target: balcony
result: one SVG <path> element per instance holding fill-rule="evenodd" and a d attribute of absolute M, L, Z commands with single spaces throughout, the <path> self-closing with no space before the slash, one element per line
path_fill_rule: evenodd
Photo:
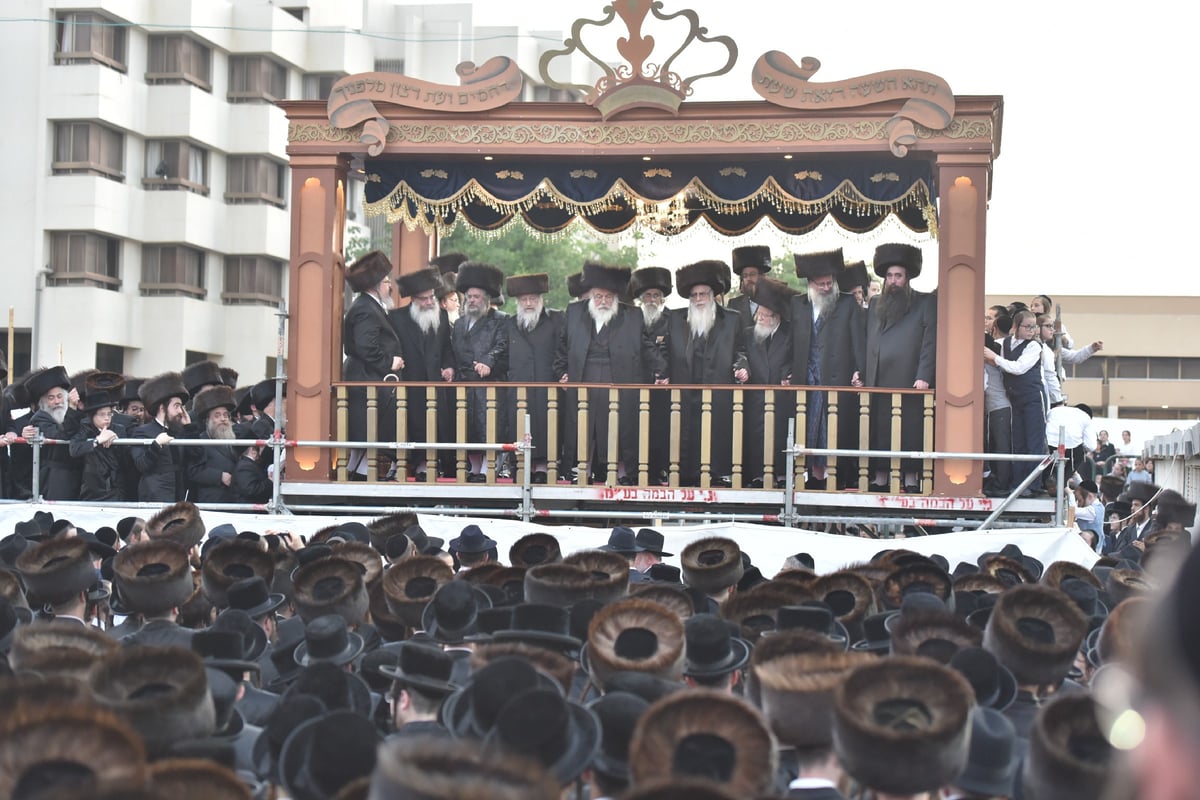
<path fill-rule="evenodd" d="M 147 87 L 147 109 L 144 132 L 147 139 L 189 138 L 223 150 L 229 135 L 227 105 L 223 99 L 190 84 L 164 84 Z"/>
<path fill-rule="evenodd" d="M 90 230 L 99 231 L 121 238 L 137 238 L 140 232 L 139 215 L 140 210 L 139 193 L 128 181 L 122 183 L 103 177 L 91 175 L 53 175 L 46 180 L 43 225 L 47 230 Z"/>

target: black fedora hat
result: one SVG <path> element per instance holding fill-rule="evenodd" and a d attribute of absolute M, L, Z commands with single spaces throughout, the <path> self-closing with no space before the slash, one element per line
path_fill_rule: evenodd
<path fill-rule="evenodd" d="M 336 614 L 329 614 L 316 618 L 305 624 L 304 641 L 297 646 L 294 652 L 294 658 L 297 664 L 305 667 L 317 662 L 328 662 L 338 665 L 344 665 L 354 660 L 364 647 L 363 638 L 356 633 L 350 631 L 344 618 Z"/>
<path fill-rule="evenodd" d="M 558 690 L 536 688 L 524 691 L 511 697 L 501 710 L 492 729 L 484 740 L 484 751 L 505 751 L 530 758 L 550 771 L 562 786 L 568 785 L 588 767 L 599 746 L 601 735 L 600 722 L 590 710 L 566 700 Z"/>
<path fill-rule="evenodd" d="M 962 772 L 950 783 L 954 786 L 979 796 L 998 796 L 1009 797 L 1013 795 L 1021 759 L 1016 731 L 1012 723 L 1001 713 L 992 707 L 978 707 L 972 712 L 971 739 L 967 763 Z"/>
<path fill-rule="evenodd" d="M 261 619 L 277 609 L 287 600 L 283 593 L 271 593 L 267 582 L 260 575 L 236 581 L 226 591 L 229 609 L 243 611 L 253 619 Z"/>
<path fill-rule="evenodd" d="M 232 630 L 220 630 L 206 629 L 195 632 L 191 638 L 191 648 L 204 659 L 206 667 L 227 671 L 231 676 L 236 673 L 240 681 L 242 673 L 250 671 L 257 672 L 261 669 L 257 662 L 248 659 L 244 639 L 240 632 Z"/>
<path fill-rule="evenodd" d="M 372 714 L 377 698 L 372 697 L 370 688 L 360 675 L 347 671 L 344 665 L 339 665 L 331 661 L 317 661 L 299 669 L 294 680 L 285 688 L 278 703 L 283 705 L 300 695 L 314 695 L 319 698 L 328 710 L 350 710 L 367 717 Z"/>
<path fill-rule="evenodd" d="M 636 543 L 636 535 L 632 529 L 622 526 L 617 526 L 612 529 L 607 543 L 596 549 L 631 556 L 646 550 Z"/>
<path fill-rule="evenodd" d="M 288 737 L 280 752 L 278 772 L 282 783 L 294 800 L 325 800 L 334 796 L 346 784 L 358 778 L 370 775 L 375 766 L 377 746 L 382 739 L 374 723 L 369 719 L 352 711 L 338 710 L 302 722 Z"/>
<path fill-rule="evenodd" d="M 298 695 L 289 699 L 289 703 L 277 705 L 263 727 L 262 731 L 255 739 L 252 749 L 252 761 L 255 773 L 264 779 L 276 784 L 281 782 L 278 773 L 278 762 L 283 747 L 291 733 L 307 720 L 322 716 L 327 712 L 323 702 L 313 695 Z"/>
<path fill-rule="evenodd" d="M 590 768 L 623 787 L 628 785 L 630 778 L 629 771 L 630 745 L 636 725 L 650 704 L 644 697 L 625 691 L 611 691 L 586 704 L 600 722 L 601 736 L 600 744 L 592 760 Z"/>
<path fill-rule="evenodd" d="M 686 654 L 683 674 L 690 677 L 711 678 L 729 674 L 743 668 L 749 659 L 750 647 L 744 640 L 732 635 L 729 624 L 716 615 L 704 613 L 691 616 L 685 623 Z"/>
<path fill-rule="evenodd" d="M 559 684 L 551 677 L 537 670 L 526 660 L 513 656 L 505 656 L 493 660 L 473 673 L 469 680 L 444 701 L 441 711 L 442 722 L 454 737 L 483 739 L 492 730 L 503 708 L 512 697 L 527 690 L 539 688 L 560 691 Z"/>
<path fill-rule="evenodd" d="M 478 587 L 463 581 L 454 580 L 440 587 L 426 606 L 421 616 L 421 627 L 426 633 L 439 642 L 453 644 L 463 642 L 467 636 L 477 633 L 477 621 L 479 610 L 493 606 L 490 597 Z"/>
<path fill-rule="evenodd" d="M 979 706 L 1001 711 L 1009 707 L 1015 699 L 1018 691 L 1016 680 L 1010 671 L 996 659 L 991 652 L 981 647 L 964 647 L 953 655 L 947 666 L 961 673 L 971 685 L 975 693 L 976 701 Z"/>
<path fill-rule="evenodd" d="M 436 697 L 446 697 L 459 687 L 450 680 L 453 668 L 453 658 L 435 645 L 407 641 L 398 644 L 398 661 L 397 665 L 381 664 L 378 668 L 380 673 L 390 678 L 403 688 L 416 690 L 425 695 Z"/>
<path fill-rule="evenodd" d="M 675 554 L 663 550 L 665 539 L 663 535 L 659 532 L 649 528 L 642 528 L 637 531 L 635 539 L 636 543 L 646 552 L 650 552 L 662 558 L 670 557 Z"/>
<path fill-rule="evenodd" d="M 575 652 L 581 647 L 583 641 L 569 634 L 570 622 L 568 609 L 558 606 L 534 603 L 522 603 L 513 607 L 508 629 L 496 631 L 493 635 L 494 641 L 511 641 L 524 642 L 564 652 Z"/>
<path fill-rule="evenodd" d="M 497 546 L 496 542 L 485 535 L 479 525 L 471 524 L 463 528 L 459 536 L 449 541 L 448 547 L 451 552 L 458 552 L 470 554 L 486 552 Z"/>
<path fill-rule="evenodd" d="M 251 617 L 243 610 L 230 608 L 220 613 L 208 630 L 235 632 L 241 639 L 241 659 L 257 663 L 261 657 L 265 654 L 270 643 L 265 630 Z"/>

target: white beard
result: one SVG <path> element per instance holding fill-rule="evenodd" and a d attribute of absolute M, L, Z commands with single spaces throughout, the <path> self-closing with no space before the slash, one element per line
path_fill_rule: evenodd
<path fill-rule="evenodd" d="M 616 314 L 617 308 L 615 303 L 608 309 L 601 310 L 596 308 L 593 301 L 588 299 L 588 309 L 591 316 L 595 322 L 595 329 L 598 333 L 603 327 L 609 323 Z"/>
<path fill-rule="evenodd" d="M 457 320 L 460 316 L 459 310 L 455 309 L 447 309 L 447 317 L 449 324 L 453 325 Z"/>
<path fill-rule="evenodd" d="M 699 310 L 693 305 L 688 306 L 688 322 L 693 336 L 700 337 L 707 335 L 712 329 L 715 323 L 716 313 L 716 302 L 710 302 L 703 310 Z"/>
<path fill-rule="evenodd" d="M 838 294 L 834 292 L 823 294 L 814 288 L 809 286 L 808 293 L 808 297 L 813 308 L 815 316 L 824 317 L 831 311 L 838 298 Z"/>
<path fill-rule="evenodd" d="M 67 409 L 65 404 L 55 409 L 51 409 L 45 404 L 39 404 L 39 409 L 52 417 L 56 424 L 60 425 L 64 422 Z"/>
<path fill-rule="evenodd" d="M 653 325 L 662 317 L 663 311 L 662 305 L 649 304 L 651 305 L 642 305 L 642 309 L 645 325 L 648 327 Z"/>
<path fill-rule="evenodd" d="M 211 420 L 206 423 L 206 430 L 207 434 L 210 439 L 235 439 L 232 422 L 216 422 Z"/>
<path fill-rule="evenodd" d="M 760 344 L 764 342 L 776 332 L 779 326 L 779 322 L 769 326 L 761 324 L 763 323 L 756 322 L 753 333 L 755 341 Z"/>
<path fill-rule="evenodd" d="M 519 328 L 527 332 L 534 330 L 538 323 L 544 307 L 544 304 L 540 299 L 536 308 L 527 310 L 523 308 L 518 308 L 516 315 L 516 321 Z"/>
<path fill-rule="evenodd" d="M 417 325 L 424 334 L 436 333 L 440 325 L 440 309 L 436 306 L 427 310 L 421 308 L 415 303 L 410 303 L 409 308 L 410 317 Z"/>
<path fill-rule="evenodd" d="M 395 301 L 391 293 L 381 293 L 378 298 L 386 311 L 394 310 L 395 306 Z"/>

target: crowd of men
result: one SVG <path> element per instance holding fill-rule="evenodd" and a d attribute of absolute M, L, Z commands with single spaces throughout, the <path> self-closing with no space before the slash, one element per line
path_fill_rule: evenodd
<path fill-rule="evenodd" d="M 1194 651 L 1200 556 L 1190 550 L 1195 504 L 1171 511 L 1153 499 L 1140 544 L 1088 567 L 1067 560 L 1045 564 L 1011 544 L 952 566 L 945 557 L 887 548 L 865 562 L 819 574 L 807 552 L 759 569 L 734 539 L 711 535 L 685 542 L 676 562 L 661 531 L 599 530 L 592 548 L 564 554 L 557 538 L 541 530 L 516 538 L 502 562 L 497 542 L 472 523 L 448 541 L 429 536 L 411 513 L 328 526 L 306 540 L 287 531 L 249 532 L 224 524 L 207 529 L 195 504 L 180 502 L 145 520 L 127 516 L 91 532 L 41 511 L 0 540 L 0 797 L 27 800 L 50 798 L 405 798 L 747 800 L 762 798 L 979 798 L 1184 800 L 1198 785 L 1200 666 Z"/>
<path fill-rule="evenodd" d="M 143 502 L 172 503 L 186 499 L 207 504 L 261 504 L 271 499 L 274 452 L 270 447 L 220 444 L 219 440 L 269 440 L 276 434 L 276 382 L 270 380 L 236 389 L 237 373 L 210 360 L 189 364 L 184 370 L 142 379 L 91 369 L 70 376 L 62 366 L 36 369 L 4 388 L 0 419 L 4 425 L 4 449 L 0 451 L 0 498 L 31 499 L 35 488 L 33 442 L 40 442 L 37 494 L 49 501 Z M 117 440 L 139 440 L 138 444 L 113 444 Z M 189 447 L 188 441 L 219 442 Z"/>
<path fill-rule="evenodd" d="M 677 465 L 682 485 L 696 485 L 705 470 L 715 485 L 730 485 L 736 460 L 747 487 L 782 482 L 788 420 L 795 416 L 797 392 L 777 390 L 770 405 L 762 391 L 745 392 L 741 452 L 733 453 L 733 385 L 840 387 L 837 432 L 827 431 L 827 390 L 802 392 L 807 430 L 795 433 L 809 448 L 858 448 L 859 387 L 927 390 L 933 386 L 936 357 L 936 299 L 911 287 L 922 268 L 922 251 L 904 243 L 877 247 L 872 266 L 881 283 L 870 280 L 865 263 L 846 264 L 841 250 L 794 255 L 795 272 L 808 286 L 799 293 L 772 276 L 771 251 L 765 246 L 736 247 L 730 263 L 707 259 L 671 271 L 656 266 L 633 270 L 590 261 L 567 283 L 576 299 L 562 311 L 544 306 L 550 280 L 545 273 L 505 276 L 499 268 L 455 254 L 440 255 L 428 268 L 394 277 L 386 255 L 373 251 L 349 266 L 345 278 L 357 295 L 343 319 L 344 380 L 468 384 L 466 442 L 512 441 L 517 429 L 513 389 L 500 392 L 496 430 L 488 431 L 486 384 L 539 382 L 564 384 L 558 404 L 557 452 L 549 452 L 547 388 L 529 394 L 532 482 L 546 482 L 550 462 L 566 480 L 605 481 L 614 461 L 621 485 L 635 484 L 639 467 L 639 401 L 637 389 L 619 391 L 616 436 L 610 433 L 608 389 L 570 389 L 569 384 L 682 386 L 678 465 L 666 462 L 671 452 L 668 393 L 651 391 L 648 429 L 650 482 L 666 484 L 669 469 Z M 436 389 L 413 386 L 385 389 L 377 399 L 377 441 L 390 441 L 395 432 L 395 391 L 406 391 L 408 441 L 453 441 L 454 404 L 449 393 L 437 393 L 438 432 L 426 430 L 426 411 Z M 902 397 L 900 442 L 892 443 L 890 394 L 871 396 L 869 448 L 922 450 L 923 406 L 919 393 Z M 851 488 L 859 485 L 858 460 L 839 461 L 837 487 L 830 487 L 825 457 L 807 461 L 807 488 Z M 362 441 L 367 432 L 367 389 L 355 386 L 350 393 L 350 441 Z M 876 492 L 889 487 L 887 458 L 869 464 L 869 486 Z M 904 491 L 921 491 L 917 462 L 902 463 Z M 486 481 L 484 453 L 470 453 L 469 481 Z M 406 468 L 420 479 L 429 469 L 421 452 L 409 451 Z M 365 476 L 369 468 L 363 449 L 351 459 L 351 471 Z M 508 316 L 496 308 L 505 294 L 516 299 L 517 311 Z M 664 307 L 673 290 L 687 302 L 681 309 Z M 512 462 L 500 458 L 498 476 L 508 477 Z M 409 305 L 397 309 L 393 281 Z M 711 404 L 704 404 L 702 387 L 728 387 L 711 391 Z M 454 465 L 443 460 L 436 469 L 450 475 Z M 741 292 L 727 301 L 736 274 Z M 588 415 L 579 414 L 585 390 Z M 767 442 L 767 421 L 773 422 L 773 437 Z"/>

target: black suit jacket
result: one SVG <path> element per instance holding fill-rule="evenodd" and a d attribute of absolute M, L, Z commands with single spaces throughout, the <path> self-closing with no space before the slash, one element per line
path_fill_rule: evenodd
<path fill-rule="evenodd" d="M 617 313 L 609 323 L 611 331 L 610 354 L 614 383 L 635 384 L 645 382 L 647 375 L 656 376 L 664 373 L 659 351 L 644 326 L 644 319 L 640 310 L 625 304 L 618 304 Z M 587 353 L 594 329 L 594 322 L 584 303 L 570 304 L 565 314 L 566 318 L 558 343 L 553 371 L 558 378 L 565 374 L 570 382 L 582 382 Z"/>
<path fill-rule="evenodd" d="M 853 295 L 841 294 L 822 323 L 819 335 L 822 347 L 819 367 L 821 385 L 834 386 L 849 386 L 853 372 L 862 372 L 865 350 L 863 309 L 854 300 Z M 813 325 L 812 306 L 807 294 L 797 294 L 791 300 L 791 321 L 793 341 L 793 351 L 791 371 L 793 385 L 804 385 L 808 383 L 807 376 L 808 364 L 813 344 L 812 329 Z"/>
<path fill-rule="evenodd" d="M 343 346 L 346 356 L 343 366 L 343 381 L 380 381 L 391 371 L 393 357 L 403 355 L 401 344 L 382 305 L 372 296 L 366 293 L 360 293 L 346 313 L 343 323 Z"/>
<path fill-rule="evenodd" d="M 873 298 L 866 319 L 866 339 L 865 366 L 862 376 L 865 385 L 875 387 L 910 388 L 916 380 L 924 380 L 932 387 L 934 383 L 936 363 L 936 296 L 914 291 L 909 312 L 890 326 L 882 327 L 877 310 L 879 297 Z"/>
<path fill-rule="evenodd" d="M 421 382 L 437 382 L 442 380 L 441 370 L 455 366 L 450 341 L 451 326 L 445 310 L 439 310 L 441 320 L 436 332 L 431 335 L 424 334 L 418 325 L 412 318 L 408 307 L 388 312 L 389 320 L 400 342 L 405 361 L 402 377 L 404 381 Z"/>
<path fill-rule="evenodd" d="M 744 341 L 743 322 L 737 312 L 717 305 L 715 322 L 709 334 L 700 376 L 698 380 L 693 380 L 693 346 L 686 308 L 671 309 L 668 325 L 668 351 L 669 355 L 668 372 L 671 382 L 675 384 L 689 384 L 693 383 L 723 385 L 734 384 L 733 371 L 748 367 Z"/>

